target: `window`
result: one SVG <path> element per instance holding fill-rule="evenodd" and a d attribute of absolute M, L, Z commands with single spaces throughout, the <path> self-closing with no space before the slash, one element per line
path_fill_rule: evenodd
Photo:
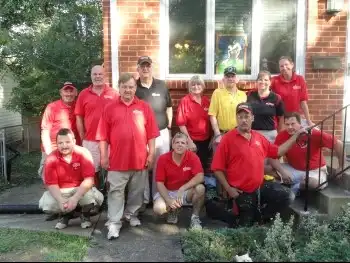
<path fill-rule="evenodd" d="M 221 78 L 224 70 L 227 66 L 235 66 L 241 77 L 254 80 L 260 70 L 268 70 L 274 74 L 279 73 L 278 60 L 280 56 L 290 56 L 295 60 L 297 72 L 302 73 L 304 68 L 305 16 L 306 0 L 162 0 L 163 18 L 160 23 L 163 28 L 161 31 L 164 60 L 164 73 L 167 78 L 188 78 L 189 75 L 200 74 L 209 79 Z"/>

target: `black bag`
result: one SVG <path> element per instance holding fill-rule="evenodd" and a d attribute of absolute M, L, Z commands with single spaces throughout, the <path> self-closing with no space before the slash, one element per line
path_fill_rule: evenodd
<path fill-rule="evenodd" d="M 213 197 L 215 198 L 209 199 L 207 200 L 205 204 L 207 216 L 212 219 L 222 221 L 228 224 L 230 228 L 234 228 L 238 226 L 238 218 L 232 211 L 232 201 L 228 200 L 219 199 L 218 197 Z"/>

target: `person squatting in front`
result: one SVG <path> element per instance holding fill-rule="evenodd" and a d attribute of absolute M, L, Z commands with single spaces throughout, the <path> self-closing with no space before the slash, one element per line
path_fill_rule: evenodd
<path fill-rule="evenodd" d="M 271 158 L 276 158 L 285 154 L 296 141 L 299 134 L 305 130 L 301 129 L 279 147 L 271 143 L 261 134 L 251 129 L 254 118 L 252 107 L 247 103 L 242 103 L 237 106 L 236 112 L 237 116 L 237 127 L 226 134 L 222 139 L 215 153 L 211 167 L 215 175 L 230 198 L 232 198 L 238 209 L 238 224 L 242 226 L 252 226 L 256 220 L 269 220 L 274 217 L 277 212 L 282 212 L 284 208 L 288 207 L 291 201 L 291 190 L 276 182 L 264 181 L 264 159 L 268 157 Z"/>
<path fill-rule="evenodd" d="M 149 104 L 139 99 L 135 96 L 136 90 L 136 81 L 131 74 L 126 73 L 121 75 L 118 83 L 119 87 L 120 97 L 106 106 L 101 117 L 99 125 L 96 139 L 100 141 L 101 157 L 101 165 L 104 169 L 108 170 L 107 181 L 109 185 L 108 196 L 108 221 L 106 225 L 108 228 L 108 239 L 118 238 L 122 224 L 121 220 L 124 214 L 124 218 L 129 221 L 131 226 L 138 226 L 142 224 L 138 218 L 138 213 L 143 203 L 144 191 L 148 176 L 148 169 L 152 168 L 155 152 L 155 138 L 159 136 L 159 131 L 154 113 Z M 128 191 L 125 211 L 124 211 L 125 189 L 128 184 Z"/>
<path fill-rule="evenodd" d="M 53 214 L 57 213 L 60 214 L 59 222 L 55 226 L 56 229 L 62 229 L 67 227 L 70 219 L 73 218 L 75 210 L 80 210 L 81 214 L 81 227 L 86 228 L 91 227 L 90 212 L 95 206 L 101 206 L 104 198 L 102 194 L 94 186 L 95 169 L 91 154 L 88 150 L 80 146 L 76 145 L 76 141 L 72 130 L 65 128 L 58 130 L 56 139 L 57 145 L 57 149 L 50 153 L 47 158 L 44 167 L 44 182 L 48 191 L 45 191 L 39 202 L 39 208 L 46 213 Z"/>
<path fill-rule="evenodd" d="M 189 138 L 186 134 L 179 132 L 174 137 L 172 140 L 172 151 L 171 151 L 160 156 L 156 168 L 156 184 L 158 192 L 154 197 L 154 203 L 153 210 L 158 215 L 168 213 L 167 223 L 176 224 L 178 221 L 178 214 L 182 206 L 193 205 L 193 210 L 190 227 L 197 229 L 202 229 L 199 213 L 203 207 L 205 198 L 204 175 L 203 169 L 199 158 L 196 154 L 188 149 Z"/>

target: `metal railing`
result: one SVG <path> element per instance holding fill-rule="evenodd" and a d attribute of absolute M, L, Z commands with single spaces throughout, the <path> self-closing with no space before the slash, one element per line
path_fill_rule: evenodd
<path fill-rule="evenodd" d="M 16 157 L 20 155 L 20 152 L 29 152 L 40 149 L 40 135 L 39 122 L 32 122 L 30 123 L 22 124 L 18 125 L 10 126 L 0 128 L 0 173 L 0 181 L 4 180 L 5 183 L 8 183 L 11 179 L 11 163 Z"/>
<path fill-rule="evenodd" d="M 319 190 L 323 188 L 329 182 L 345 172 L 350 169 L 350 165 L 345 166 L 345 150 L 347 142 L 346 142 L 348 110 L 350 106 L 350 103 L 342 108 L 336 111 L 318 123 L 307 129 L 307 140 L 306 165 L 305 188 L 305 195 L 304 212 L 308 211 L 310 189 L 309 188 L 310 170 L 311 148 L 311 142 L 312 130 L 316 128 L 320 130 L 321 134 L 320 139 L 321 137 L 320 145 L 324 144 L 323 143 L 323 136 L 325 125 L 327 121 L 331 120 L 332 142 L 331 154 L 330 159 L 330 174 L 325 181 L 321 183 L 321 169 L 323 156 L 322 153 L 322 147 L 320 147 L 320 152 L 319 165 L 318 172 L 319 170 L 318 179 L 318 187 L 314 190 Z M 343 136 L 342 140 L 343 145 L 342 154 L 342 158 L 341 167 L 338 167 L 337 171 L 333 168 L 334 148 L 335 144 L 336 118 L 341 115 L 343 122 Z"/>

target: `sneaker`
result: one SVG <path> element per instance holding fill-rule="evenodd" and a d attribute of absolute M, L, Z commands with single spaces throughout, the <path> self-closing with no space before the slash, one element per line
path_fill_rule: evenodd
<path fill-rule="evenodd" d="M 200 230 L 202 229 L 201 222 L 199 216 L 193 215 L 192 215 L 191 219 L 190 228 L 193 229 Z"/>
<path fill-rule="evenodd" d="M 86 216 L 85 217 L 82 213 L 80 217 L 81 221 L 81 228 L 86 229 L 86 228 L 90 228 L 92 225 L 91 220 L 90 222 L 90 217 Z"/>
<path fill-rule="evenodd" d="M 59 230 L 62 229 L 66 228 L 68 225 L 70 218 L 70 216 L 66 215 L 60 217 L 58 222 L 55 227 L 55 228 Z"/>
<path fill-rule="evenodd" d="M 108 230 L 107 239 L 110 240 L 115 239 L 119 237 L 120 228 L 115 224 L 111 224 L 108 226 Z"/>
<path fill-rule="evenodd" d="M 178 220 L 178 211 L 176 210 L 172 210 L 168 212 L 167 221 L 167 223 L 172 224 L 177 224 Z"/>
<path fill-rule="evenodd" d="M 130 226 L 134 227 L 142 225 L 141 224 L 140 220 L 135 216 L 125 215 L 124 215 L 125 220 L 129 221 Z"/>

